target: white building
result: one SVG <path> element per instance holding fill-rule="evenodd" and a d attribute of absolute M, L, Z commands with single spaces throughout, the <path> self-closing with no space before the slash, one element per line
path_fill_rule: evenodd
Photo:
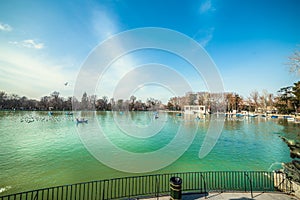
<path fill-rule="evenodd" d="M 206 112 L 205 106 L 195 105 L 185 105 L 184 108 L 184 114 L 205 114 Z"/>

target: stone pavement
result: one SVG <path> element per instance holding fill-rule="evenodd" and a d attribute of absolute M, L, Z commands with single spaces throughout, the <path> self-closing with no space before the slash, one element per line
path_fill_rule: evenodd
<path fill-rule="evenodd" d="M 251 199 L 260 200 L 300 200 L 294 196 L 281 193 L 253 193 L 253 198 L 251 198 L 251 193 L 209 193 L 207 197 L 208 200 L 253 200 Z M 182 200 L 204 200 L 205 196 L 202 194 L 188 194 L 182 196 Z M 162 196 L 164 197 L 154 198 L 146 198 L 142 200 L 169 200 L 171 196 Z"/>

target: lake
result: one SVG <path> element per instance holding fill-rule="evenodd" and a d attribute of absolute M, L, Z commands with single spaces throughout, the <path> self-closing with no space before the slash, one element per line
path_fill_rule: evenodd
<path fill-rule="evenodd" d="M 128 113 L 116 112 L 74 112 L 74 116 L 67 115 L 63 112 L 55 112 L 51 116 L 47 112 L 37 111 L 33 112 L 21 111 L 0 111 L 0 134 L 1 138 L 0 151 L 0 195 L 53 186 L 95 180 L 143 174 L 175 172 L 200 171 L 260 170 L 271 171 L 281 167 L 281 163 L 291 161 L 288 147 L 279 136 L 283 136 L 293 139 L 297 139 L 299 131 L 299 124 L 290 123 L 283 119 L 267 119 L 262 117 L 234 119 L 225 119 L 221 134 L 210 152 L 203 158 L 199 158 L 199 151 L 206 137 L 211 138 L 206 132 L 211 122 L 220 118 L 209 118 L 197 120 L 190 116 L 176 116 L 176 113 L 159 113 L 159 118 L 155 119 L 152 112 L 132 112 Z M 88 123 L 76 124 L 75 119 L 77 117 L 88 119 Z"/>

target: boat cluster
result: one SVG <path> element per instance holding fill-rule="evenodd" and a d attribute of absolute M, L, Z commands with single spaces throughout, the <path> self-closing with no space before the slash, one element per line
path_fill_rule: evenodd
<path fill-rule="evenodd" d="M 48 116 L 31 115 L 25 115 L 20 118 L 20 122 L 24 123 L 41 122 L 46 122 L 50 121 L 59 122 L 65 120 L 73 120 L 73 117 L 69 117 L 67 116 L 65 117 L 55 116 L 52 114 L 48 114 Z"/>
<path fill-rule="evenodd" d="M 20 122 L 28 123 L 32 123 L 33 122 L 38 121 L 42 122 L 51 120 L 51 118 L 47 117 L 38 116 L 34 116 L 26 115 L 27 116 L 23 116 L 20 120 Z"/>
<path fill-rule="evenodd" d="M 217 115 L 217 118 L 224 118 L 224 115 L 226 119 L 230 121 L 242 121 L 246 119 L 256 118 L 267 119 L 284 119 L 290 122 L 300 123 L 300 119 L 298 119 L 295 117 L 288 115 L 280 115 L 272 114 L 274 115 L 262 114 L 258 114 L 254 113 L 252 114 L 246 113 L 248 114 L 240 113 L 218 113 L 214 114 L 211 115 Z M 208 116 L 206 115 L 201 115 L 201 117 L 198 116 L 200 115 L 190 115 L 193 116 L 189 118 L 197 120 L 205 119 Z M 183 113 L 177 113 L 176 116 L 179 117 L 183 116 Z M 184 116 L 186 116 L 185 114 Z M 192 118 L 193 117 L 195 118 Z"/>
<path fill-rule="evenodd" d="M 285 119 L 290 122 L 300 123 L 300 120 L 289 115 L 273 115 L 257 114 L 244 114 L 238 113 L 234 114 L 230 113 L 226 113 L 225 116 L 228 118 L 243 119 L 248 117 L 249 118 L 255 118 L 259 117 L 260 118 L 271 119 L 269 118 L 274 119 L 279 119 L 277 118 Z"/>

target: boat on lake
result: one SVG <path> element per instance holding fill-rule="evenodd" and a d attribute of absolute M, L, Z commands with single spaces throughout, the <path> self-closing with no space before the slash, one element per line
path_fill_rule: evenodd
<path fill-rule="evenodd" d="M 182 116 L 182 113 L 177 113 L 176 116 L 180 116 L 178 117 Z"/>
<path fill-rule="evenodd" d="M 76 118 L 77 125 L 79 123 L 88 123 L 88 120 L 86 119 L 80 119 Z"/>
<path fill-rule="evenodd" d="M 249 115 L 249 117 L 257 117 L 259 115 L 255 114 L 251 114 L 253 115 Z"/>
<path fill-rule="evenodd" d="M 293 121 L 291 122 L 295 121 L 295 118 L 291 117 L 286 118 L 287 120 L 288 121 Z"/>
<path fill-rule="evenodd" d="M 271 118 L 276 119 L 279 117 L 276 115 L 272 115 Z"/>

